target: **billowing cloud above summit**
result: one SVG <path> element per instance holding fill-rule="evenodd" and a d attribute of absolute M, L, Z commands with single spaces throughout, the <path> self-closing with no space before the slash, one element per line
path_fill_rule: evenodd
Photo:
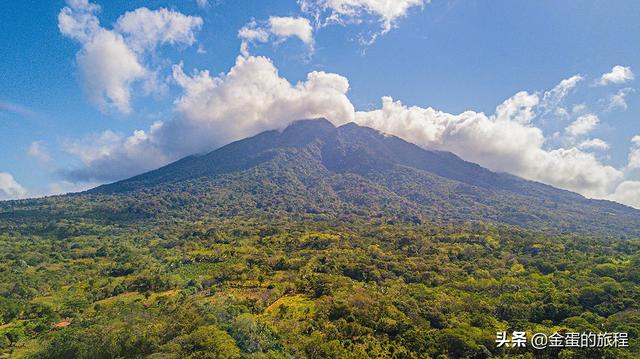
<path fill-rule="evenodd" d="M 186 74 L 181 64 L 173 67 L 173 80 L 184 90 L 183 95 L 175 101 L 176 118 L 165 122 L 157 122 L 146 131 L 139 130 L 130 136 L 124 136 L 108 131 L 88 141 L 78 141 L 66 144 L 67 152 L 80 158 L 85 167 L 67 173 L 73 180 L 115 180 L 150 170 L 186 155 L 212 150 L 229 142 L 253 135 L 265 130 L 284 127 L 294 120 L 309 118 L 324 117 L 339 125 L 354 120 L 355 109 L 346 95 L 349 88 L 349 80 L 339 75 L 316 71 L 309 73 L 305 81 L 293 84 L 279 75 L 278 70 L 267 57 L 239 56 L 228 73 L 215 77 L 205 70 Z"/>

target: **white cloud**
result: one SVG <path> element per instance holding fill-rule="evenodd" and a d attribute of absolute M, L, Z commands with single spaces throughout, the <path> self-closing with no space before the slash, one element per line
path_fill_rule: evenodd
<path fill-rule="evenodd" d="M 406 16 L 411 8 L 418 7 L 422 8 L 430 0 L 319 0 L 297 0 L 300 6 L 302 11 L 313 15 L 320 26 L 332 23 L 346 24 L 349 23 L 359 23 L 366 20 L 366 16 L 370 16 L 380 22 L 382 28 L 380 32 L 373 35 L 367 42 L 369 43 L 374 42 L 378 35 L 388 33 L 396 24 L 397 20 Z"/>
<path fill-rule="evenodd" d="M 539 104 L 539 99 L 537 95 L 528 93 L 523 90 L 512 97 L 506 100 L 496 108 L 496 120 L 501 121 L 507 121 L 511 120 L 524 125 L 530 123 L 534 116 L 534 107 Z"/>
<path fill-rule="evenodd" d="M 63 8 L 58 15 L 58 26 L 62 34 L 81 42 L 89 41 L 100 28 L 99 20 L 95 14 L 100 11 L 100 6 L 96 4 L 92 4 L 85 0 L 67 0 L 68 6 Z"/>
<path fill-rule="evenodd" d="M 574 104 L 572 107 L 572 114 L 579 114 L 577 115 L 584 113 L 587 109 L 587 108 L 586 104 L 582 103 L 580 104 Z"/>
<path fill-rule="evenodd" d="M 30 145 L 27 151 L 28 155 L 38 160 L 40 163 L 45 164 L 49 162 L 51 158 L 43 142 L 41 141 L 33 141 Z"/>
<path fill-rule="evenodd" d="M 601 163 L 592 155 L 575 148 L 547 150 L 543 147 L 545 139 L 541 130 L 521 120 L 527 118 L 528 108 L 506 115 L 502 110 L 491 116 L 471 111 L 455 115 L 429 108 L 413 107 L 406 107 L 400 102 L 385 96 L 381 110 L 356 113 L 356 122 L 375 128 L 387 133 L 399 136 L 425 147 L 451 151 L 470 161 L 478 163 L 495 171 L 507 172 L 585 194 L 589 196 L 600 197 L 607 195 L 610 187 L 622 178 L 621 171 Z M 520 93 L 513 98 L 506 101 L 497 109 L 503 108 L 505 104 L 519 102 L 514 98 L 526 98 Z"/>
<path fill-rule="evenodd" d="M 82 141 L 72 141 L 64 144 L 63 149 L 80 160 L 84 164 L 81 168 L 64 171 L 65 176 L 74 182 L 85 182 L 121 179 L 159 167 L 177 158 L 167 156 L 156 144 L 153 136 L 161 126 L 161 122 L 152 125 L 148 132 L 137 130 L 131 135 L 126 137 L 111 131 L 105 131 L 99 135 L 90 137 Z"/>
<path fill-rule="evenodd" d="M 583 77 L 578 74 L 563 80 L 557 85 L 552 89 L 544 93 L 543 98 L 541 102 L 541 107 L 547 112 L 558 107 L 569 93 L 573 89 L 583 80 Z"/>
<path fill-rule="evenodd" d="M 240 52 L 245 56 L 249 56 L 249 44 L 262 43 L 269 41 L 269 32 L 265 29 L 259 26 L 255 20 L 253 20 L 247 24 L 238 31 L 238 37 L 242 40 L 241 45 Z"/>
<path fill-rule="evenodd" d="M 141 8 L 125 14 L 118 19 L 112 31 L 101 27 L 97 17 L 100 7 L 85 0 L 67 0 L 68 5 L 61 10 L 58 17 L 58 25 L 62 34 L 79 42 L 82 47 L 76 56 L 79 72 L 90 100 L 102 111 L 113 109 L 123 113 L 130 113 L 131 86 L 134 82 L 141 81 L 146 92 L 162 91 L 163 87 L 157 78 L 157 70 L 149 70 L 149 65 L 144 63 L 146 53 L 153 52 L 156 46 L 164 44 L 191 46 L 195 41 L 194 32 L 198 30 L 202 24 L 202 19 L 163 9 L 152 11 L 146 8 Z"/>
<path fill-rule="evenodd" d="M 313 34 L 313 29 L 308 19 L 292 17 L 270 17 L 267 23 L 263 25 L 259 25 L 254 19 L 240 29 L 237 36 L 242 40 L 240 52 L 244 57 L 249 56 L 249 44 L 265 43 L 272 39 L 277 43 L 281 42 L 291 37 L 297 37 L 312 50 L 314 41 Z"/>
<path fill-rule="evenodd" d="M 198 17 L 188 16 L 178 12 L 168 10 L 163 8 L 153 11 L 143 7 L 126 13 L 119 18 L 114 26 L 114 30 L 123 35 L 128 45 L 137 52 L 141 53 L 146 50 L 152 50 L 157 46 L 162 44 L 191 46 L 196 42 L 195 35 L 195 31 L 199 30 L 203 23 L 202 18 Z"/>
<path fill-rule="evenodd" d="M 75 193 L 85 191 L 92 188 L 97 187 L 100 183 L 88 182 L 75 183 L 67 181 L 58 181 L 50 184 L 47 189 L 46 196 L 55 195 L 61 195 L 71 193 Z"/>
<path fill-rule="evenodd" d="M 106 111 L 110 108 L 114 108 L 123 113 L 130 113 L 131 84 L 135 81 L 146 77 L 149 71 L 138 61 L 138 57 L 126 44 L 121 35 L 109 31 L 101 30 L 85 43 L 76 58 L 78 67 L 90 100 L 102 111 Z"/>
<path fill-rule="evenodd" d="M 613 195 L 610 196 L 609 199 L 637 208 L 640 208 L 640 181 L 624 181 L 617 187 Z"/>
<path fill-rule="evenodd" d="M 284 39 L 291 37 L 297 37 L 304 43 L 308 45 L 312 45 L 314 40 L 313 37 L 313 29 L 308 19 L 299 17 L 269 17 L 269 28 L 270 32 L 279 38 Z"/>
<path fill-rule="evenodd" d="M 626 96 L 634 90 L 631 88 L 620 89 L 616 94 L 610 96 L 609 100 L 608 109 L 610 111 L 618 109 L 623 110 L 627 110 L 628 106 L 626 102 Z"/>
<path fill-rule="evenodd" d="M 580 149 L 589 150 L 589 149 L 602 151 L 610 149 L 610 145 L 602 139 L 595 138 L 593 139 L 589 139 L 582 142 L 578 145 L 579 150 Z"/>
<path fill-rule="evenodd" d="M 353 119 L 353 106 L 346 96 L 349 86 L 348 80 L 340 75 L 314 71 L 308 74 L 306 81 L 293 85 L 279 75 L 278 71 L 269 59 L 262 57 L 244 57 L 240 56 L 231 70 L 226 74 L 216 77 L 211 77 L 208 71 L 195 72 L 191 77 L 185 74 L 181 66 L 174 66 L 174 78 L 184 91 L 184 95 L 176 101 L 176 111 L 180 114 L 181 121 L 167 125 L 178 126 L 183 130 L 194 131 L 193 136 L 198 139 L 193 144 L 197 148 L 203 150 L 251 135 L 267 129 L 282 128 L 295 119 L 325 117 L 337 123 L 344 123 Z"/>
<path fill-rule="evenodd" d="M 634 79 L 634 74 L 631 68 L 619 65 L 615 65 L 610 72 L 603 74 L 596 84 L 600 86 L 604 86 L 610 84 L 621 84 L 630 81 Z"/>
<path fill-rule="evenodd" d="M 208 0 L 196 0 L 197 5 L 201 8 L 205 8 L 209 6 L 209 4 Z"/>
<path fill-rule="evenodd" d="M 599 119 L 596 115 L 592 114 L 588 114 L 579 117 L 565 129 L 566 134 L 573 138 L 587 134 L 593 130 L 599 123 Z"/>
<path fill-rule="evenodd" d="M 628 169 L 634 170 L 636 169 L 640 169 L 640 135 L 636 135 L 631 139 L 632 145 L 629 153 L 628 160 Z"/>
<path fill-rule="evenodd" d="M 81 192 L 98 186 L 101 183 L 91 182 L 73 182 L 65 180 L 48 183 L 45 187 L 41 188 L 34 188 L 24 192 L 26 193 L 18 198 L 39 198 L 49 196 L 60 195 L 64 195 L 64 194 Z"/>
<path fill-rule="evenodd" d="M 238 37 L 244 40 L 255 42 L 267 42 L 269 38 L 269 33 L 264 29 L 258 26 L 257 21 L 253 20 L 240 29 L 238 33 Z"/>
<path fill-rule="evenodd" d="M 24 187 L 18 183 L 10 173 L 4 172 L 0 172 L 0 200 L 6 200 L 23 198 L 27 193 Z"/>

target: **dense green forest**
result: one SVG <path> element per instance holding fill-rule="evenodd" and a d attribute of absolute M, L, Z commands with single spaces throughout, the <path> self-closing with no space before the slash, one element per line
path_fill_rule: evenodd
<path fill-rule="evenodd" d="M 426 152 L 368 131 L 346 127 L 347 135 L 335 137 L 338 130 L 313 131 L 330 137 L 307 136 L 299 128 L 267 133 L 204 156 L 187 158 L 166 168 L 85 193 L 32 200 L 0 202 L 0 352 L 2 357 L 55 358 L 636 358 L 640 357 L 640 212 L 612 203 L 597 201 L 510 176 L 495 174 L 445 153 Z M 535 333 L 628 332 L 630 347 L 598 349 L 568 348 L 534 349 L 496 346 L 498 331 Z"/>
<path fill-rule="evenodd" d="M 576 236 L 548 236 L 511 227 L 472 226 L 467 228 L 398 223 L 387 217 L 345 224 L 313 214 L 297 218 L 282 218 L 276 221 L 251 218 L 205 219 L 197 223 L 165 222 L 142 227 L 137 225 L 112 226 L 95 221 L 73 222 L 53 221 L 38 229 L 27 226 L 2 226 L 0 240 L 0 349 L 8 356 L 46 358 L 190 357 L 199 358 L 368 358 L 481 358 L 496 357 L 583 358 L 635 358 L 640 355 L 638 297 L 640 293 L 640 240 L 618 242 Z M 495 340 L 497 330 L 521 330 L 552 333 L 556 331 L 629 332 L 632 347 L 589 352 L 584 349 L 538 351 L 496 347 Z"/>

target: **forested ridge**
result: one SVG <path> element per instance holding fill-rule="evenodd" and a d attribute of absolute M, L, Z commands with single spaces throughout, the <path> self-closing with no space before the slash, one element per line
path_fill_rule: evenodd
<path fill-rule="evenodd" d="M 422 150 L 401 140 L 353 125 L 336 128 L 320 120 L 296 123 L 283 131 L 271 131 L 230 145 L 206 155 L 191 156 L 159 170 L 84 193 L 31 200 L 0 202 L 0 351 L 4 357 L 69 358 L 640 358 L 638 299 L 640 295 L 640 217 L 636 210 L 609 202 L 588 200 L 578 195 L 504 174 L 496 174 L 444 152 Z M 496 331 L 538 332 L 629 332 L 630 347 L 599 349 L 558 348 L 544 349 L 496 347 Z"/>

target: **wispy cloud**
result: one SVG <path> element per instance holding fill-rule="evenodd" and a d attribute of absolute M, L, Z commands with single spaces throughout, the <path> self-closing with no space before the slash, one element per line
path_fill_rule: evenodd
<path fill-rule="evenodd" d="M 265 43 L 271 40 L 277 44 L 289 38 L 294 37 L 306 44 L 312 54 L 314 42 L 313 28 L 309 20 L 302 17 L 279 17 L 271 16 L 268 21 L 260 24 L 256 20 L 252 20 L 238 31 L 238 37 L 242 40 L 241 47 L 241 53 L 245 56 L 249 56 L 249 44 Z"/>
<path fill-rule="evenodd" d="M 625 88 L 620 90 L 615 94 L 610 96 L 607 107 L 608 110 L 611 111 L 618 109 L 619 110 L 627 110 L 628 106 L 626 100 L 627 95 L 628 95 L 635 90 L 631 88 Z"/>
<path fill-rule="evenodd" d="M 362 23 L 368 20 L 372 20 L 380 24 L 381 29 L 366 37 L 363 36 L 361 42 L 366 45 L 372 44 L 379 36 L 387 33 L 396 26 L 397 21 L 407 15 L 410 9 L 418 7 L 423 8 L 430 0 L 396 0 L 392 1 L 386 0 L 298 0 L 301 10 L 305 13 L 309 14 L 315 19 L 317 27 L 322 27 L 334 23 L 345 25 L 347 24 Z"/>
<path fill-rule="evenodd" d="M 33 141 L 27 150 L 27 154 L 31 157 L 35 158 L 39 163 L 43 165 L 48 163 L 51 161 L 51 157 L 43 141 Z"/>
<path fill-rule="evenodd" d="M 37 112 L 27 107 L 17 104 L 9 102 L 4 101 L 0 101 L 0 112 L 5 112 L 14 114 L 18 115 L 22 117 L 37 117 Z"/>

